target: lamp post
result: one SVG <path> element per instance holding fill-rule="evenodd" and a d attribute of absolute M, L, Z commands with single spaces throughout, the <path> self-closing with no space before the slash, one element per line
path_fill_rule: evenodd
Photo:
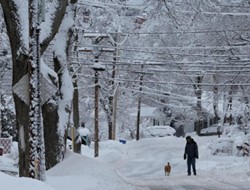
<path fill-rule="evenodd" d="M 98 157 L 99 155 L 99 112 L 98 114 L 99 108 L 98 104 L 99 102 L 99 87 L 100 87 L 98 83 L 99 83 L 98 77 L 99 71 L 104 71 L 105 69 L 101 64 L 95 63 L 93 67 L 92 65 L 92 68 L 95 72 L 94 76 L 95 90 L 95 97 L 94 102 L 95 108 L 94 125 L 94 157 Z"/>

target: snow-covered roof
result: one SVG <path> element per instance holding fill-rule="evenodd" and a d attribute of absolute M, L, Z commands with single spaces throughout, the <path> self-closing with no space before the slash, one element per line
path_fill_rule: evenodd
<path fill-rule="evenodd" d="M 155 107 L 141 107 L 140 116 L 143 117 L 151 117 L 155 115 L 155 112 L 157 108 Z M 137 110 L 135 111 L 130 114 L 132 117 L 136 117 L 138 112 Z"/>

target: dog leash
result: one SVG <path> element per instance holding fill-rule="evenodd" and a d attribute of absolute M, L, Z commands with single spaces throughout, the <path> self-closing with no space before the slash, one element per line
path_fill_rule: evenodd
<path fill-rule="evenodd" d="M 175 164 L 172 165 L 172 169 L 173 168 L 180 164 L 183 160 L 181 160 Z"/>

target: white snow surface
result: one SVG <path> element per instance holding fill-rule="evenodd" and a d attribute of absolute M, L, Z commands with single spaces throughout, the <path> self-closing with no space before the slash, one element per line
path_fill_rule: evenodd
<path fill-rule="evenodd" d="M 63 161 L 51 169 L 47 171 L 46 182 L 42 182 L 35 180 L 22 177 L 23 178 L 14 177 L 0 172 L 0 179 L 1 189 L 6 190 L 34 190 L 66 190 L 70 189 L 93 190 L 166 190 L 182 190 L 186 189 L 195 190 L 209 189 L 214 190 L 244 190 L 249 189 L 250 181 L 250 157 L 240 157 L 233 155 L 212 155 L 210 146 L 218 140 L 218 136 L 201 137 L 191 134 L 191 135 L 197 143 L 199 148 L 199 158 L 197 161 L 197 176 L 187 176 L 186 167 L 186 162 L 183 157 L 185 142 L 185 138 L 178 138 L 174 136 L 170 136 L 159 138 L 147 138 L 137 141 L 133 140 L 123 144 L 116 141 L 104 141 L 100 143 L 100 156 L 94 159 L 93 144 L 89 147 L 82 145 L 82 154 L 76 154 L 67 149 L 65 158 Z M 0 169 L 4 166 L 10 165 L 13 161 L 11 155 L 0 156 Z M 172 169 L 170 176 L 165 176 L 163 168 L 167 162 L 170 162 Z"/>

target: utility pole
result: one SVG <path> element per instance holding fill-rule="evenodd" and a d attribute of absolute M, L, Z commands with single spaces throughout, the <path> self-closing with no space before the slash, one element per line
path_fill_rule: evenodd
<path fill-rule="evenodd" d="M 105 69 L 105 68 L 95 65 L 91 68 L 95 71 L 94 84 L 95 82 L 95 101 L 94 99 L 95 107 L 95 112 L 94 127 L 95 131 L 94 138 L 94 157 L 98 157 L 99 155 L 99 105 L 98 107 L 99 99 L 99 89 L 100 87 L 98 77 L 99 71 L 104 71 Z"/>
<path fill-rule="evenodd" d="M 144 74 L 140 73 L 140 79 L 139 90 L 138 105 L 137 114 L 137 118 L 136 133 L 136 140 L 139 140 L 140 136 L 140 121 L 141 105 L 141 94 L 143 82 L 143 75 Z M 141 70 L 143 69 L 143 65 L 141 65 Z"/>
<path fill-rule="evenodd" d="M 112 130 L 112 140 L 115 140 L 116 138 L 116 124 L 117 110 L 118 94 L 118 86 L 116 86 L 114 92 L 113 108 L 114 108 L 113 112 L 112 125 L 113 123 Z"/>
<path fill-rule="evenodd" d="M 141 107 L 142 92 L 143 82 L 143 78 L 144 74 L 148 74 L 153 75 L 153 73 L 143 72 L 143 68 L 144 66 L 142 62 L 141 68 L 141 72 L 136 72 L 134 73 L 139 73 L 139 77 L 140 75 L 139 80 L 140 80 L 139 87 L 138 105 L 137 108 L 137 114 L 136 129 L 136 140 L 139 140 L 140 138 L 140 123 Z"/>
<path fill-rule="evenodd" d="M 29 114 L 30 118 L 29 133 L 29 145 L 30 149 L 29 162 L 29 177 L 45 181 L 45 153 L 44 144 L 43 127 L 41 119 L 42 114 L 41 113 L 41 91 L 40 93 L 41 86 L 40 79 L 41 81 L 40 74 L 41 76 L 40 67 L 40 57 L 41 59 L 40 50 L 40 33 L 41 11 L 44 4 L 44 0 L 29 0 L 28 9 L 29 7 L 29 83 L 30 95 L 29 110 L 30 108 Z"/>
<path fill-rule="evenodd" d="M 200 135 L 202 127 L 203 127 L 203 126 L 204 121 L 203 123 L 204 117 L 203 119 L 202 104 L 201 100 L 202 92 L 201 85 L 203 78 L 203 76 L 199 75 L 197 76 L 196 76 L 195 80 L 197 84 L 198 85 L 194 85 L 195 94 L 197 98 L 197 102 L 196 104 L 197 110 L 198 122 L 196 130 L 197 134 Z"/>
<path fill-rule="evenodd" d="M 99 155 L 99 88 L 100 88 L 98 79 L 99 71 L 103 71 L 106 69 L 100 64 L 98 64 L 98 60 L 101 53 L 106 52 L 113 52 L 116 50 L 109 48 L 98 48 L 97 45 L 101 40 L 105 38 L 109 38 L 109 36 L 107 35 L 102 35 L 98 34 L 98 35 L 93 34 L 91 35 L 91 34 L 84 37 L 87 37 L 94 38 L 93 42 L 94 48 L 83 47 L 78 49 L 78 51 L 83 52 L 93 52 L 95 60 L 95 63 L 93 67 L 92 65 L 92 68 L 95 72 L 94 78 L 95 88 L 95 94 L 94 103 L 95 107 L 94 126 L 94 157 L 98 157 Z"/>

